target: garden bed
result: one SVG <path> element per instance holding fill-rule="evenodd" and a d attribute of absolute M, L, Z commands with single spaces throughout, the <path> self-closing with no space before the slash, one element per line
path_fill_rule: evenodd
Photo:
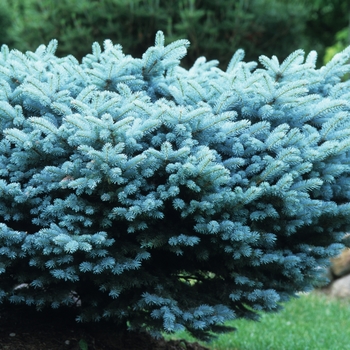
<path fill-rule="evenodd" d="M 206 350 L 207 348 L 201 346 L 197 343 L 192 343 L 182 340 L 172 340 L 166 341 L 162 339 L 157 340 L 152 338 L 146 334 L 129 332 L 121 333 L 115 332 L 112 327 L 102 323 L 98 323 L 91 325 L 87 325 L 76 323 L 73 316 L 67 310 L 54 312 L 50 309 L 50 314 L 43 312 L 37 312 L 21 307 L 15 307 L 11 306 L 11 313 L 6 307 L 0 308 L 0 349 L 17 350 L 89 350 L 93 349 L 100 350 L 176 350 Z"/>

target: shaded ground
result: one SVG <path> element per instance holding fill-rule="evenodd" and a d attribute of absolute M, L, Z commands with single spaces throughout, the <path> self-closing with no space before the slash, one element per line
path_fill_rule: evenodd
<path fill-rule="evenodd" d="M 66 314 L 58 312 L 53 315 L 52 312 L 48 315 L 44 313 L 32 312 L 20 307 L 16 308 L 12 306 L 11 313 L 4 307 L 0 309 L 0 349 L 3 350 L 142 350 L 209 350 L 196 343 L 189 343 L 185 341 L 173 341 L 156 340 L 145 334 L 127 332 L 118 334 L 108 326 L 97 323 L 92 326 L 78 324 L 74 321 L 69 321 Z"/>

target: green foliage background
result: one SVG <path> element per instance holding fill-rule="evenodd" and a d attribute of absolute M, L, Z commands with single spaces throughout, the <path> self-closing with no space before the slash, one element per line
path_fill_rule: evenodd
<path fill-rule="evenodd" d="M 322 0 L 216 0 L 94 0 L 0 0 L 0 36 L 2 42 L 22 51 L 34 50 L 42 43 L 46 44 L 53 38 L 60 40 L 57 54 L 63 56 L 72 54 L 79 59 L 91 51 L 91 44 L 95 41 L 102 43 L 107 38 L 123 46 L 124 52 L 139 58 L 152 43 L 156 30 L 162 30 L 165 34 L 168 43 L 180 38 L 188 38 L 192 44 L 189 53 L 182 62 L 187 68 L 200 56 L 219 60 L 222 68 L 226 67 L 234 52 L 240 47 L 246 51 L 246 61 L 255 60 L 262 54 L 269 56 L 275 55 L 282 60 L 290 53 L 299 48 L 309 51 L 315 49 L 323 58 L 326 48 L 334 44 L 336 33 L 348 26 L 349 1 L 339 0 L 330 1 Z"/>

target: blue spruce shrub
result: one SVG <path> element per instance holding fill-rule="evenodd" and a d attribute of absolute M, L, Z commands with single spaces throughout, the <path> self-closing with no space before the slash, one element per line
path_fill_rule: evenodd
<path fill-rule="evenodd" d="M 350 48 L 334 57 L 324 68 L 315 69 L 316 53 L 312 51 L 305 59 L 303 50 L 294 51 L 281 65 L 276 57 L 260 57 L 261 68 L 254 62 L 244 63 L 242 49 L 236 52 L 225 72 L 217 68 L 218 61 L 207 61 L 201 56 L 189 71 L 178 66 L 189 44 L 187 40 L 179 40 L 164 47 L 163 33 L 158 31 L 154 47 L 150 47 L 140 59 L 124 55 L 120 46 L 106 39 L 103 51 L 96 42 L 81 64 L 73 56 L 55 57 L 56 41 L 25 54 L 2 45 L 0 57 L 0 218 L 0 296 L 3 303 L 23 304 L 42 309 L 75 306 L 77 322 L 90 322 L 102 320 L 157 334 L 161 331 L 172 332 L 186 329 L 201 338 L 224 329 L 223 322 L 238 318 L 257 319 L 256 311 L 274 311 L 297 292 L 310 290 L 322 280 L 324 265 L 343 248 L 344 233 L 349 230 L 350 212 L 350 131 L 349 112 L 350 82 L 340 80 L 349 70 Z"/>

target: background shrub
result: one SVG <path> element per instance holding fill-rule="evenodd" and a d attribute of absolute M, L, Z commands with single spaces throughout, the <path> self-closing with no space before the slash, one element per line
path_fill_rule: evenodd
<path fill-rule="evenodd" d="M 275 55 L 282 60 L 291 52 L 302 47 L 305 51 L 316 50 L 322 58 L 326 47 L 333 45 L 336 33 L 348 25 L 348 19 L 343 13 L 348 13 L 347 2 L 340 0 L 333 1 L 317 0 L 310 1 L 296 0 L 249 0 L 241 1 L 221 0 L 217 1 L 199 0 L 166 1 L 150 0 L 133 0 L 129 1 L 119 0 L 63 0 L 59 2 L 52 0 L 5 0 L 6 10 L 11 12 L 11 24 L 4 23 L 5 36 L 1 41 L 22 51 L 35 50 L 41 43 L 47 43 L 52 39 L 58 39 L 60 44 L 57 53 L 58 57 L 73 54 L 79 60 L 89 52 L 91 43 L 96 41 L 102 44 L 105 38 L 109 38 L 123 46 L 125 52 L 131 54 L 135 57 L 140 57 L 147 48 L 152 45 L 155 32 L 160 29 L 166 34 L 167 43 L 186 37 L 191 41 L 191 48 L 182 63 L 188 69 L 200 55 L 211 59 L 220 59 L 220 68 L 226 68 L 233 52 L 239 48 L 245 49 L 247 60 L 255 60 L 262 54 L 270 56 Z"/>

